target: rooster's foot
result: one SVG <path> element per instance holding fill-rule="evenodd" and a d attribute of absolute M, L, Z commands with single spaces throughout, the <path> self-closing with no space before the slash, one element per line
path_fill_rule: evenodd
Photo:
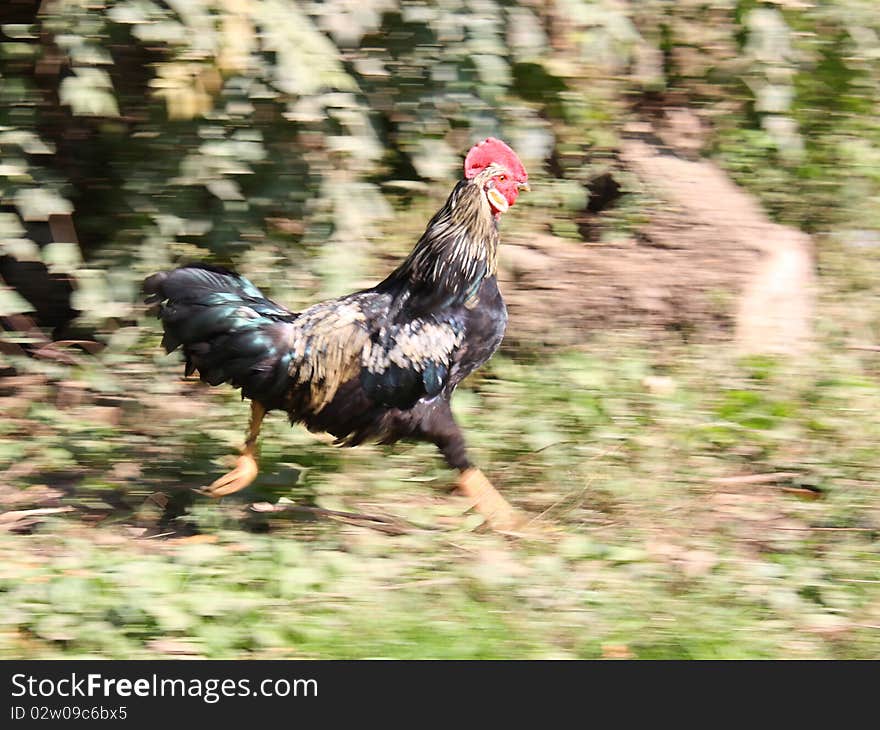
<path fill-rule="evenodd" d="M 252 454 L 246 453 L 239 457 L 234 469 L 216 480 L 203 491 L 210 496 L 217 498 L 225 496 L 244 489 L 252 483 L 258 474 L 257 462 Z"/>
<path fill-rule="evenodd" d="M 484 517 L 488 526 L 494 530 L 503 532 L 508 531 L 516 531 L 527 523 L 525 516 L 508 503 L 479 469 L 470 468 L 461 472 L 457 485 L 457 491 L 472 502 L 472 508 Z"/>

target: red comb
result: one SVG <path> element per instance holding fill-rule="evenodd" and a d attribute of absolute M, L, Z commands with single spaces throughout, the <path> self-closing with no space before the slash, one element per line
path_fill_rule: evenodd
<path fill-rule="evenodd" d="M 496 163 L 507 169 L 517 182 L 527 182 L 528 175 L 522 163 L 514 151 L 504 142 L 495 138 L 489 137 L 471 148 L 466 157 L 464 169 L 466 178 L 470 180 L 491 164 Z"/>

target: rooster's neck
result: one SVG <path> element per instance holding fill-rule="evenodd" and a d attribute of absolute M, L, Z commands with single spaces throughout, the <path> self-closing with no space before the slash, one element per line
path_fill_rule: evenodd
<path fill-rule="evenodd" d="M 495 275 L 497 268 L 497 251 L 499 239 L 497 221 L 482 190 L 481 183 L 476 179 L 459 182 L 444 205 L 433 217 L 413 250 L 392 276 L 398 281 L 407 281 L 421 289 L 431 289 L 442 295 L 442 301 L 450 303 L 462 303 L 472 296 L 486 277 Z"/>

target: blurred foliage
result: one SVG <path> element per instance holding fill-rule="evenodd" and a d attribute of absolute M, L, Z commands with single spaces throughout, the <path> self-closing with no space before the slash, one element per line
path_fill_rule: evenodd
<path fill-rule="evenodd" d="M 377 234 L 391 207 L 456 176 L 462 150 L 477 138 L 493 133 L 510 141 L 542 181 L 532 202 L 557 234 L 579 236 L 573 220 L 583 213 L 591 181 L 617 167 L 615 151 L 621 127 L 639 105 L 658 99 L 695 108 L 708 129 L 703 147 L 758 193 L 777 217 L 813 231 L 844 224 L 854 229 L 876 228 L 880 134 L 876 104 L 880 79 L 880 21 L 870 0 L 840 0 L 824 3 L 746 0 L 613 2 L 609 0 L 561 0 L 553 3 L 446 0 L 429 4 L 404 0 L 297 2 L 292 0 L 54 1 L 45 3 L 16 2 L 5 11 L 0 119 L 0 203 L 31 221 L 72 212 L 86 260 L 65 253 L 51 264 L 79 270 L 85 316 L 104 319 L 126 314 L 139 276 L 180 259 L 240 260 L 247 252 L 286 269 L 327 244 L 344 244 L 353 250 Z M 38 258 L 6 214 L 0 224 L 3 251 Z M 319 278 L 334 268 L 332 252 L 311 262 Z M 617 168 L 625 192 L 639 189 Z M 22 304 L 3 292 L 4 310 Z"/>
<path fill-rule="evenodd" d="M 876 107 L 880 80 L 880 20 L 870 0 L 811 2 L 742 0 L 617 2 L 612 0 L 559 0 L 553 3 L 450 0 L 428 3 L 399 0 L 296 2 L 292 0 L 54 0 L 44 3 L 17 0 L 4 9 L 0 101 L 0 246 L 4 252 L 74 272 L 79 282 L 78 307 L 90 325 L 130 315 L 140 276 L 177 261 L 205 258 L 247 266 L 246 260 L 317 277 L 317 288 L 333 292 L 340 255 L 357 277 L 365 244 L 378 236 L 391 211 L 443 190 L 457 174 L 462 149 L 488 133 L 508 139 L 540 181 L 530 202 L 550 231 L 578 238 L 591 183 L 611 171 L 625 193 L 638 195 L 639 186 L 615 159 L 619 136 L 626 122 L 653 105 L 694 108 L 704 128 L 696 143 L 760 196 L 776 217 L 809 230 L 877 228 L 880 129 Z M 83 256 L 64 246 L 45 251 L 29 244 L 8 213 L 14 210 L 29 222 L 72 212 Z M 0 290 L 0 310 L 25 308 L 7 288 Z M 634 225 L 625 194 L 615 225 Z M 281 275 L 272 283 L 296 297 Z"/>

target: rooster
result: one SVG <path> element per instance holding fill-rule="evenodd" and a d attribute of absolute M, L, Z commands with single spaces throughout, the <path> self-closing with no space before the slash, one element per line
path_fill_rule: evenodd
<path fill-rule="evenodd" d="M 168 353 L 182 347 L 186 376 L 195 372 L 210 385 L 230 383 L 252 402 L 246 441 L 234 469 L 205 488 L 208 494 L 219 498 L 247 487 L 257 477 L 256 444 L 264 416 L 271 410 L 285 410 L 292 424 L 302 423 L 312 432 L 327 432 L 349 447 L 371 440 L 387 445 L 403 438 L 432 442 L 438 447 L 448 465 L 459 472 L 458 488 L 493 528 L 506 529 L 518 522 L 517 514 L 468 457 L 464 438 L 452 414 L 450 400 L 457 385 L 492 356 L 502 342 L 508 315 L 496 281 L 500 217 L 528 187 L 528 174 L 516 153 L 503 142 L 490 137 L 471 148 L 465 158 L 464 173 L 407 258 L 377 286 L 293 312 L 266 298 L 250 281 L 229 270 L 199 263 L 150 276 L 144 283 L 147 304 L 156 305 L 164 329 L 163 346 Z"/>

